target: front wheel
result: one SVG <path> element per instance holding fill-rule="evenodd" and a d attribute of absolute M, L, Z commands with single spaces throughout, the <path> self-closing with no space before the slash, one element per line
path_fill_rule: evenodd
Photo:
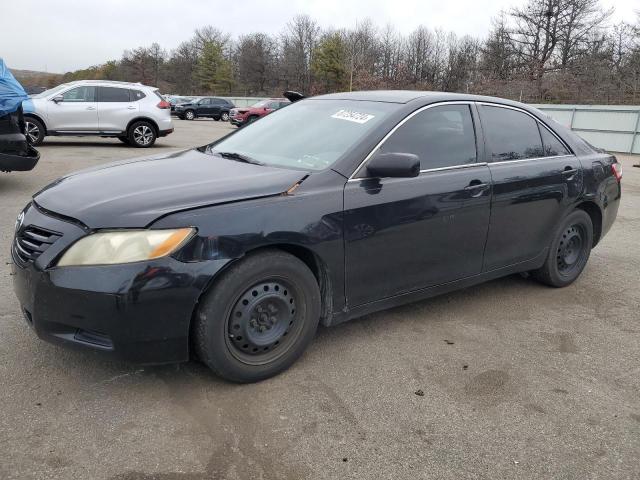
<path fill-rule="evenodd" d="M 227 112 L 223 112 L 221 116 L 221 120 L 226 122 L 229 121 L 229 113 Z"/>
<path fill-rule="evenodd" d="M 184 115 L 184 119 L 189 120 L 194 120 L 196 117 L 195 112 L 192 110 L 187 110 Z"/>
<path fill-rule="evenodd" d="M 156 133 L 154 127 L 149 122 L 143 121 L 139 121 L 130 126 L 128 133 L 129 144 L 135 147 L 142 148 L 149 148 L 155 143 L 156 137 Z"/>
<path fill-rule="evenodd" d="M 193 341 L 198 358 L 220 376 L 228 380 L 241 383 L 260 381 L 284 371 L 300 357 L 314 336 L 319 321 L 320 309 L 320 292 L 315 276 L 301 260 L 284 252 L 274 250 L 255 254 L 251 254 L 233 266 L 213 285 L 198 309 L 193 330 Z"/>
<path fill-rule="evenodd" d="M 533 272 L 534 277 L 543 283 L 555 287 L 564 287 L 574 282 L 580 275 L 587 263 L 593 243 L 593 225 L 590 217 L 584 210 L 573 210 L 560 224 L 551 243 L 547 259 L 541 268 Z"/>
<path fill-rule="evenodd" d="M 45 136 L 45 128 L 43 124 L 38 119 L 30 117 L 26 117 L 25 120 L 25 134 L 32 145 L 36 146 L 42 144 Z"/>

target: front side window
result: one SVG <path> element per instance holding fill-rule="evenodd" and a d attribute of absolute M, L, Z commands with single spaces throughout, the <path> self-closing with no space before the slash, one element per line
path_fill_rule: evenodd
<path fill-rule="evenodd" d="M 425 109 L 412 117 L 399 127 L 380 148 L 383 153 L 406 153 L 415 154 L 420 158 L 421 170 L 462 165 L 476 162 L 476 146 L 474 126 L 469 105 L 443 105 Z"/>
<path fill-rule="evenodd" d="M 129 90 L 128 89 L 112 87 L 99 87 L 100 91 L 99 96 L 99 102 L 130 102 Z"/>
<path fill-rule="evenodd" d="M 211 102 L 212 101 L 208 98 L 204 98 L 199 101 L 198 104 L 202 106 L 205 105 L 209 105 Z"/>
<path fill-rule="evenodd" d="M 544 150 L 544 156 L 553 156 L 566 155 L 570 153 L 565 146 L 543 125 L 538 125 L 541 133 Z"/>
<path fill-rule="evenodd" d="M 485 130 L 492 161 L 506 161 L 540 157 L 544 156 L 543 146 L 536 122 L 531 116 L 519 111 L 506 108 L 482 105 L 481 111 L 483 126 Z"/>
<path fill-rule="evenodd" d="M 95 95 L 96 87 L 92 86 L 80 86 L 67 91 L 62 95 L 65 102 L 95 102 Z"/>

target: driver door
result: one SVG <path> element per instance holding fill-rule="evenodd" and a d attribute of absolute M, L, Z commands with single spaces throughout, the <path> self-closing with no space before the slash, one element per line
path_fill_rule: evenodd
<path fill-rule="evenodd" d="M 56 99 L 61 97 L 61 101 L 50 100 L 48 106 L 47 112 L 48 116 L 47 126 L 49 130 L 56 131 L 70 131 L 85 132 L 98 131 L 98 117 L 96 95 L 96 86 L 85 86 L 73 87 L 60 95 L 56 95 Z"/>
<path fill-rule="evenodd" d="M 491 177 L 487 164 L 477 160 L 479 150 L 474 127 L 479 124 L 473 105 L 456 103 L 429 107 L 408 118 L 379 148 L 384 153 L 409 153 L 419 156 L 421 172 L 416 178 L 371 178 L 364 167 L 358 177 L 347 181 L 344 192 L 345 258 L 347 303 L 352 307 L 479 274 L 482 268 L 483 255 L 489 224 L 491 189 Z"/>

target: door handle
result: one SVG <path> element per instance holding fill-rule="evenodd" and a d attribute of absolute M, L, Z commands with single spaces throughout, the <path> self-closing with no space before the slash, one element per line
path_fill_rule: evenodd
<path fill-rule="evenodd" d="M 129 106 L 127 107 L 129 110 L 133 110 L 137 108 L 134 106 Z"/>
<path fill-rule="evenodd" d="M 480 180 L 472 180 L 468 186 L 464 187 L 464 190 L 470 192 L 472 197 L 477 197 L 481 196 L 483 192 L 489 188 L 489 184 L 481 182 Z"/>
<path fill-rule="evenodd" d="M 562 174 L 566 176 L 570 176 L 575 175 L 578 171 L 577 169 L 570 166 L 566 166 L 563 171 Z"/>
<path fill-rule="evenodd" d="M 92 106 L 89 106 L 85 109 L 90 110 L 95 110 L 96 108 Z"/>

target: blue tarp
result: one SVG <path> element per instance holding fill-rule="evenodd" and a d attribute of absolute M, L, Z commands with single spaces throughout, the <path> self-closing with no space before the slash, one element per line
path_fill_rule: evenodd
<path fill-rule="evenodd" d="M 21 84 L 14 78 L 10 71 L 6 66 L 3 59 L 0 57 L 0 116 L 4 116 L 17 110 L 23 101 L 29 98 Z"/>

